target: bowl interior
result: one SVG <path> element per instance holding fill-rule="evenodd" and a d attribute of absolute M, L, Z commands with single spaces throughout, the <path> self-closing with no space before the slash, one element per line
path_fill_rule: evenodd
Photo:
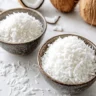
<path fill-rule="evenodd" d="M 85 84 L 91 81 L 91 80 L 87 82 L 80 84 L 64 84 L 64 83 L 57 80 L 56 80 L 50 76 L 43 70 L 42 66 L 42 62 L 41 58 L 44 54 L 46 51 L 48 47 L 48 44 L 52 44 L 54 41 L 60 37 L 63 38 L 69 36 L 76 36 L 81 39 L 87 44 L 91 46 L 95 51 L 96 49 L 95 43 L 94 45 L 91 41 L 90 41 L 83 37 L 77 35 L 69 34 L 65 34 L 63 35 L 59 35 L 52 38 L 47 41 L 41 48 L 38 54 L 38 62 L 40 69 L 43 73 L 45 75 L 53 81 L 55 81 L 57 83 L 65 85 L 71 85 L 69 86 L 73 85 L 77 85 L 75 86 Z M 94 79 L 96 79 L 96 75 L 93 79 L 92 77 L 92 81 Z M 96 55 L 96 52 L 95 53 Z"/>
<path fill-rule="evenodd" d="M 39 14 L 39 12 L 32 9 L 24 8 L 15 8 L 17 9 L 12 9 L 5 11 L 0 14 L 0 21 L 6 18 L 6 16 L 8 16 L 10 14 L 21 12 L 25 13 L 29 13 L 28 14 L 33 16 L 41 22 L 43 28 L 43 32 L 42 33 L 39 37 L 44 34 L 44 33 L 46 29 L 47 24 L 46 26 L 46 20 L 45 19 L 41 14 L 40 12 Z M 37 36 L 36 40 L 38 38 Z M 10 22 L 12 22 L 11 20 Z M 5 41 L 4 40 L 4 42 L 5 42 Z"/>

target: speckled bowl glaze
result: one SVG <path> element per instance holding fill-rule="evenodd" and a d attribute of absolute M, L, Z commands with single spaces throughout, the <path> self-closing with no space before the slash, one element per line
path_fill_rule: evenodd
<path fill-rule="evenodd" d="M 76 36 L 82 39 L 82 41 L 83 39 L 85 43 L 92 46 L 94 49 L 95 51 L 96 49 L 96 45 L 94 44 L 90 41 L 83 37 L 71 34 L 66 34 L 62 35 L 59 35 L 52 38 L 47 41 L 41 48 L 38 54 L 38 58 L 37 59 L 40 71 L 48 83 L 49 83 L 61 93 L 66 94 L 68 94 L 75 95 L 80 93 L 92 85 L 95 81 L 96 80 L 96 76 L 91 80 L 87 82 L 80 84 L 64 84 L 64 81 L 63 83 L 57 80 L 56 80 L 50 76 L 43 70 L 42 65 L 41 57 L 43 56 L 46 51 L 47 47 L 48 49 L 48 44 L 51 44 L 52 43 L 59 37 L 63 38 L 69 36 Z"/>
<path fill-rule="evenodd" d="M 45 19 L 41 14 L 40 12 L 39 14 L 39 12 L 32 9 L 24 8 L 15 8 L 17 9 L 13 9 L 5 11 L 0 14 L 0 21 L 6 18 L 6 16 L 15 12 L 15 13 L 20 12 L 28 13 L 29 14 L 33 16 L 41 22 L 43 27 L 43 31 L 41 35 L 35 39 L 29 42 L 21 43 L 12 43 L 6 42 L 1 40 L 0 43 L 1 47 L 5 49 L 7 51 L 14 54 L 22 55 L 26 55 L 30 53 L 35 49 L 36 49 L 37 46 L 41 39 L 41 38 L 45 32 L 46 30 L 47 25 Z M 12 22 L 11 20 L 10 22 Z"/>

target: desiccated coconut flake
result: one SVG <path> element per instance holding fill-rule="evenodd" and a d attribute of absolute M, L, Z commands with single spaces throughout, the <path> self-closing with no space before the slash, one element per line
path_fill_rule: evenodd
<path fill-rule="evenodd" d="M 35 84 L 39 84 L 39 81 L 38 83 L 37 79 L 35 79 Z"/>
<path fill-rule="evenodd" d="M 20 93 L 21 92 L 17 91 L 14 93 L 14 96 L 18 96 Z"/>
<path fill-rule="evenodd" d="M 55 31 L 59 32 L 63 32 L 63 27 L 60 26 L 56 26 L 52 29 Z"/>
<path fill-rule="evenodd" d="M 32 88 L 32 91 L 41 91 L 40 88 Z"/>
<path fill-rule="evenodd" d="M 38 65 L 36 64 L 32 64 L 33 67 L 38 68 Z"/>
<path fill-rule="evenodd" d="M 28 86 L 24 86 L 21 91 L 24 92 L 26 92 L 28 90 Z"/>
<path fill-rule="evenodd" d="M 52 91 L 48 88 L 44 89 L 47 91 Z"/>
<path fill-rule="evenodd" d="M 40 76 L 40 72 L 39 71 L 35 77 L 36 78 L 38 78 Z"/>
<path fill-rule="evenodd" d="M 29 78 L 28 78 L 24 77 L 26 78 L 21 78 L 19 81 L 19 83 L 25 84 L 29 82 Z"/>
<path fill-rule="evenodd" d="M 43 96 L 44 96 L 44 90 L 41 91 L 42 95 Z"/>
<path fill-rule="evenodd" d="M 13 77 L 9 82 L 10 86 L 13 87 L 15 85 L 16 81 Z"/>
<path fill-rule="evenodd" d="M 9 95 L 7 96 L 11 96 L 12 92 L 12 90 L 11 88 Z"/>
<path fill-rule="evenodd" d="M 29 91 L 25 92 L 25 96 L 31 96 L 37 94 L 34 92 L 31 91 L 33 90 L 27 90 Z"/>

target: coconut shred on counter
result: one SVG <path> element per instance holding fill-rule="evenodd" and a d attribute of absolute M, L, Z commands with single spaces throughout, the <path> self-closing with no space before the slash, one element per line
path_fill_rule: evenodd
<path fill-rule="evenodd" d="M 75 36 L 71 36 L 63 38 L 58 38 L 56 41 L 49 45 L 48 49 L 47 50 L 44 55 L 43 55 L 41 59 L 42 59 L 42 66 L 45 72 L 49 75 L 56 80 L 57 80 L 66 84 L 79 84 L 87 82 L 96 76 L 96 61 L 95 50 L 92 50 L 94 49 L 90 47 L 92 46 L 86 45 L 84 41 L 79 38 Z"/>
<path fill-rule="evenodd" d="M 17 43 L 21 43 L 28 42 L 35 39 L 41 35 L 43 31 L 42 25 L 41 22 L 34 17 L 28 14 L 29 13 L 24 13 L 22 12 L 20 13 L 14 13 L 7 16 L 6 17 L 6 18 L 1 21 L 0 22 L 0 39 L 1 41 Z"/>

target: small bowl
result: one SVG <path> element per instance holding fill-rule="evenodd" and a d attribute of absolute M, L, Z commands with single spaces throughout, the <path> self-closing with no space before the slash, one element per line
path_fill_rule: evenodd
<path fill-rule="evenodd" d="M 48 84 L 49 83 L 61 93 L 75 95 L 80 93 L 89 87 L 95 82 L 96 78 L 96 76 L 91 80 L 87 82 L 80 84 L 66 84 L 57 80 L 56 80 L 47 74 L 42 67 L 42 62 L 41 58 L 44 54 L 45 53 L 47 48 L 48 48 L 48 44 L 52 44 L 58 37 L 64 38 L 65 37 L 72 36 L 76 36 L 81 39 L 84 40 L 85 43 L 92 46 L 94 49 L 95 51 L 96 49 L 96 45 L 94 44 L 90 41 L 83 37 L 77 35 L 69 34 L 65 34 L 63 35 L 59 35 L 52 38 L 47 41 L 41 48 L 38 54 L 38 57 L 37 58 L 40 71 L 46 80 L 47 82 L 48 80 Z"/>
<path fill-rule="evenodd" d="M 42 13 L 39 13 L 39 12 L 32 9 L 24 8 L 15 8 L 17 9 L 13 9 L 5 11 L 0 14 L 0 21 L 6 18 L 7 15 L 12 14 L 15 12 L 16 13 L 21 12 L 28 13 L 28 14 L 33 16 L 41 22 L 43 27 L 43 31 L 41 35 L 35 39 L 31 41 L 22 43 L 12 43 L 6 42 L 2 40 L 0 42 L 1 47 L 5 49 L 7 51 L 14 54 L 22 55 L 26 55 L 30 53 L 35 49 L 36 49 L 37 46 L 40 41 L 41 37 L 42 37 L 46 30 L 47 25 L 46 22 L 45 18 L 40 14 Z M 10 22 L 12 22 L 11 20 Z"/>

